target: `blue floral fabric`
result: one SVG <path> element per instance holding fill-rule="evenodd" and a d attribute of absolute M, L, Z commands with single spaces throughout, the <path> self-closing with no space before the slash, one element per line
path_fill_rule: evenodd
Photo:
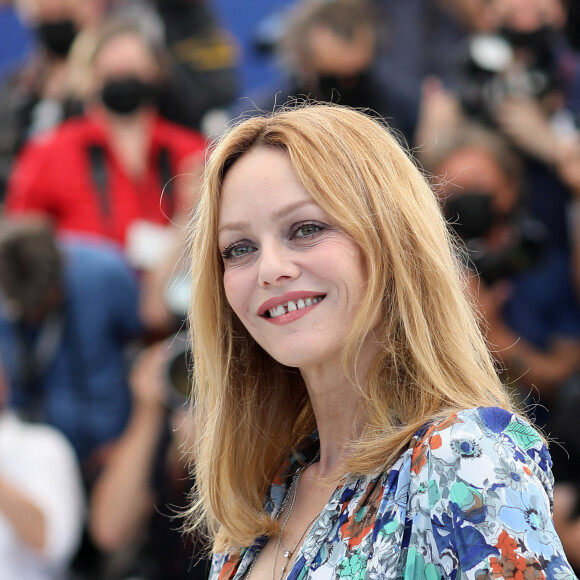
<path fill-rule="evenodd" d="M 462 411 L 423 430 L 389 470 L 379 475 L 347 478 L 335 491 L 306 538 L 288 576 L 289 580 L 344 578 L 379 580 L 403 579 L 408 580 L 469 579 L 477 580 L 512 578 L 520 580 L 576 578 L 566 559 L 552 522 L 552 486 L 551 461 L 546 445 L 532 426 L 510 412 L 497 408 L 480 408 Z M 210 579 L 243 578 L 266 539 L 262 538 L 237 555 L 215 554 Z M 271 486 L 265 507 L 275 516 L 280 509 L 296 461 L 288 461 Z"/>

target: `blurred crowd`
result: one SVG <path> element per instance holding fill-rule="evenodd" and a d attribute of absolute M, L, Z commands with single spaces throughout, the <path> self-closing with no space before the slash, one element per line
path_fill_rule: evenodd
<path fill-rule="evenodd" d="M 189 450 L 195 437 L 195 417 L 184 405 L 188 391 L 187 303 L 189 290 L 185 229 L 197 199 L 207 146 L 232 120 L 313 99 L 353 106 L 384 118 L 433 184 L 463 257 L 469 291 L 505 382 L 522 409 L 550 437 L 555 476 L 554 519 L 571 563 L 580 571 L 580 440 L 575 427 L 580 408 L 580 10 L 574 0 L 299 0 L 255 23 L 255 50 L 278 65 L 279 75 L 242 90 L 240 72 L 245 56 L 209 0 L 5 0 L 0 3 L 0 30 L 22 47 L 22 58 L 1 53 L 0 97 L 0 578 L 94 580 L 205 578 L 208 562 L 201 539 L 182 536 L 180 515 L 194 481 Z"/>

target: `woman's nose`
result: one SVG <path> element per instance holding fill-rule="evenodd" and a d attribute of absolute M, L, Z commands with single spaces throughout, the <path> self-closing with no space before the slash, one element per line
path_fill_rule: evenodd
<path fill-rule="evenodd" d="M 300 274 L 300 269 L 293 259 L 292 251 L 278 242 L 271 242 L 263 245 L 260 251 L 258 276 L 260 286 L 280 285 L 290 280 L 297 278 Z"/>

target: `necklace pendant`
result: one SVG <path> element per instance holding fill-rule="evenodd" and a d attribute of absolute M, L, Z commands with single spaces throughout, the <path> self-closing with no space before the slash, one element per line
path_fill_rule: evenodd
<path fill-rule="evenodd" d="M 284 554 L 283 554 L 286 559 L 289 559 L 291 555 L 291 552 L 287 550 L 284 550 Z"/>

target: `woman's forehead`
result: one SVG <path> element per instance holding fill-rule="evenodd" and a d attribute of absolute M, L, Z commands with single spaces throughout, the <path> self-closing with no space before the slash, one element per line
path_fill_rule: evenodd
<path fill-rule="evenodd" d="M 267 208 L 270 215 L 289 213 L 292 209 L 308 205 L 318 205 L 302 183 L 292 165 L 289 156 L 283 151 L 266 148 L 253 150 L 243 155 L 231 166 L 222 183 L 219 208 L 221 222 L 235 220 L 238 213 L 243 213 L 250 218 L 252 210 L 264 215 L 260 210 Z"/>

